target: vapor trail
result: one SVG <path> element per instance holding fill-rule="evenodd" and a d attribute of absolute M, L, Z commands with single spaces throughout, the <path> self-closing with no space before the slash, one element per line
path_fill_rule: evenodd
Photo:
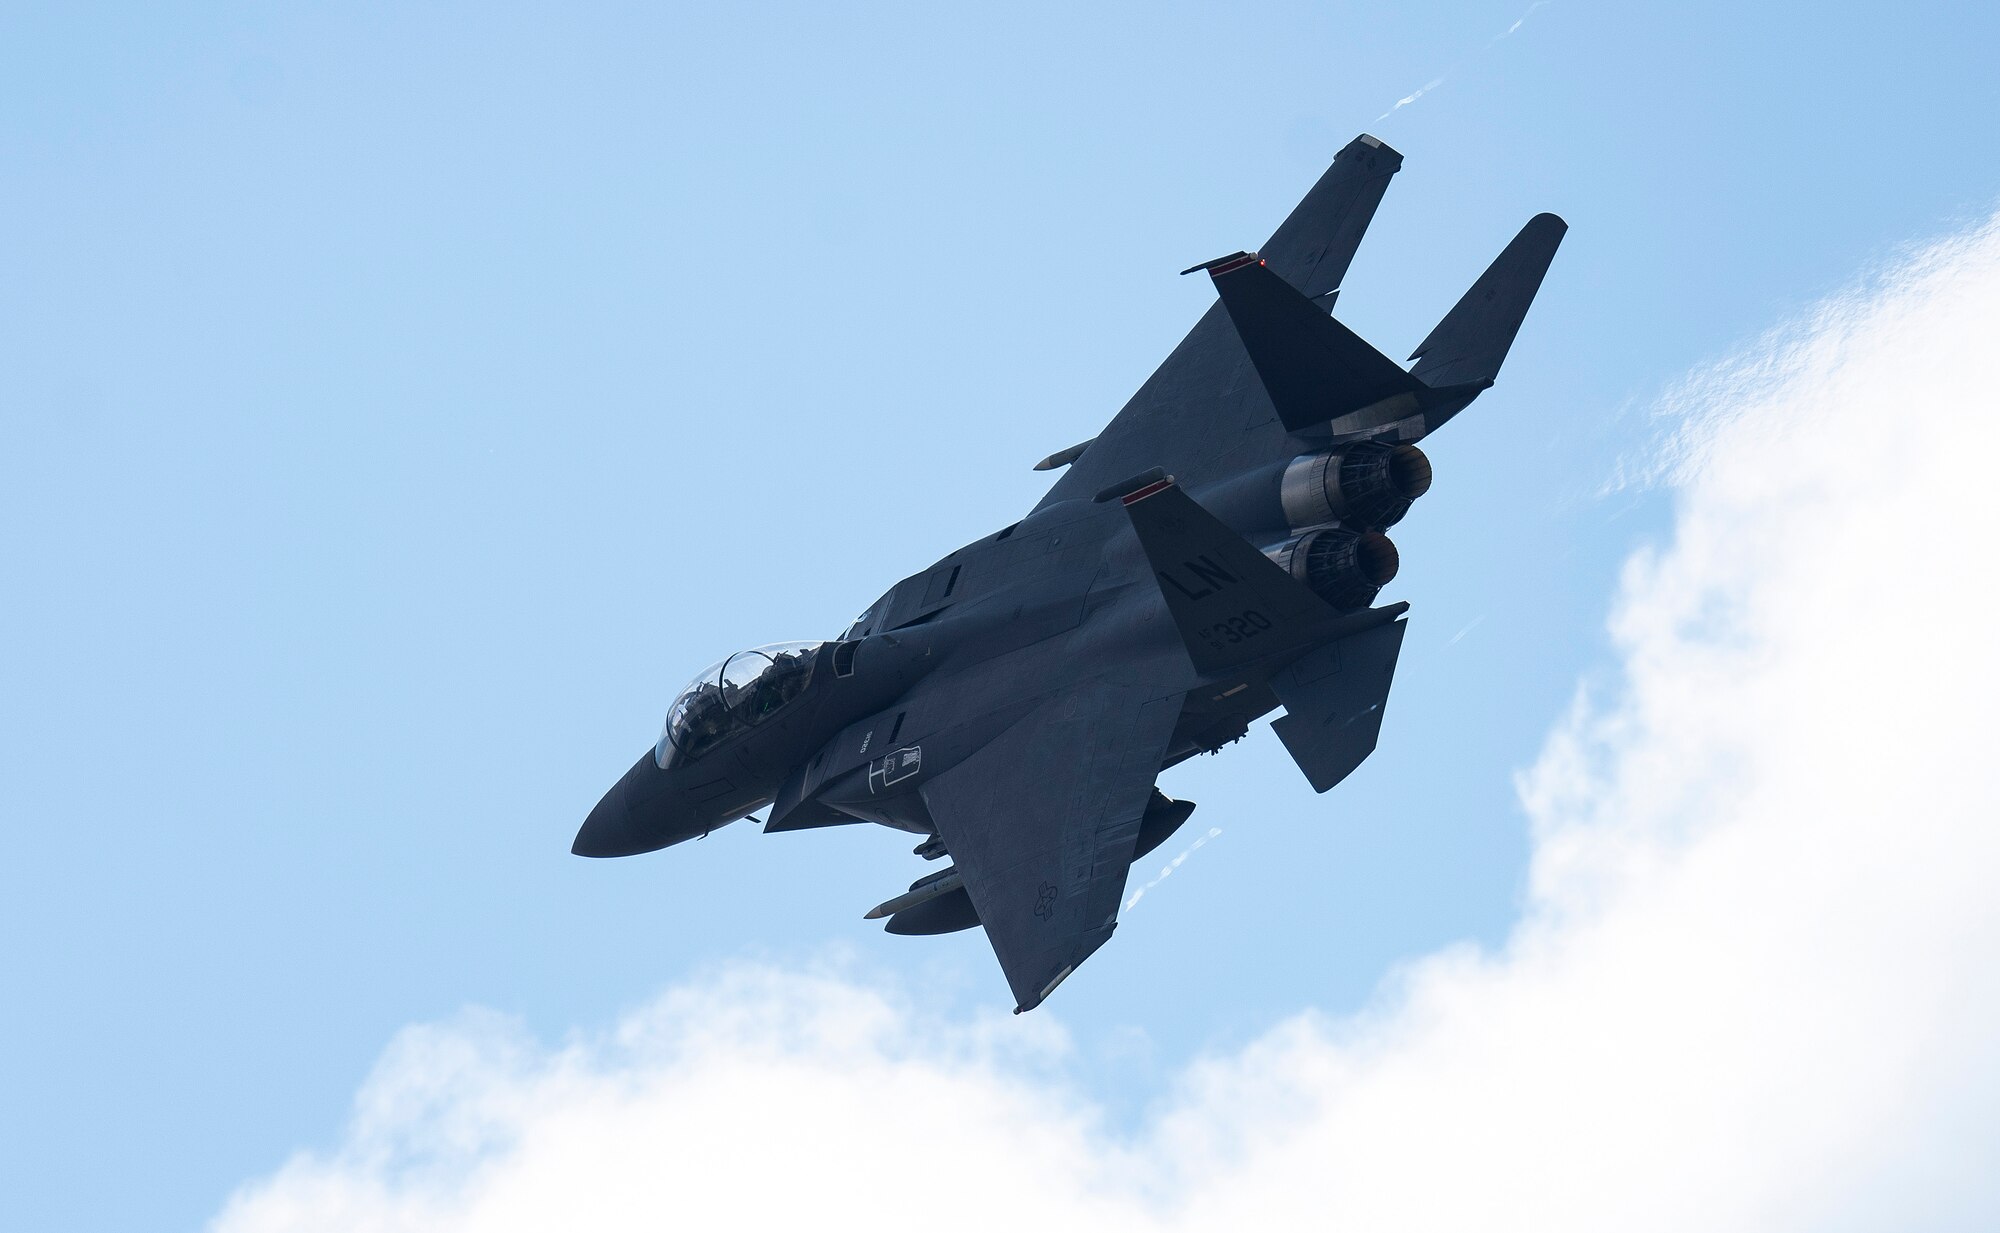
<path fill-rule="evenodd" d="M 1157 876 L 1133 893 L 1123 906 L 1123 911 L 1130 911 L 1146 893 L 1167 879 L 1191 854 L 1222 833 L 1219 828 L 1211 828 L 1207 833 L 1197 839 L 1165 866 Z"/>
<path fill-rule="evenodd" d="M 1486 614 L 1481 613 L 1462 628 L 1445 644 L 1446 648 L 1453 646 L 1463 639 L 1474 629 L 1486 619 Z"/>
<path fill-rule="evenodd" d="M 1374 123 L 1378 123 L 1419 99 L 1439 86 L 1473 59 L 1489 50 L 1495 45 L 1515 34 L 1535 11 L 1553 2 L 1553 0 L 1536 0 L 1511 24 L 1504 30 L 1494 35 L 1474 53 L 1465 57 L 1415 91 L 1397 100 L 1390 108 L 1375 119 Z"/>

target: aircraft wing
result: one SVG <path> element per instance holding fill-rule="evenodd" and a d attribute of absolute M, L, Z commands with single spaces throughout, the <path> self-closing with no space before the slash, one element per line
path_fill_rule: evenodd
<path fill-rule="evenodd" d="M 1112 934 L 1142 817 L 1181 707 L 1181 695 L 1154 687 L 1093 680 L 1058 691 L 992 742 L 920 790 L 1017 1000 L 1016 1014 L 1033 1008 Z"/>
<path fill-rule="evenodd" d="M 1037 508 L 1072 498 L 1087 497 L 1128 476 L 1158 465 L 1187 485 L 1277 458 L 1287 433 L 1222 304 L 1213 304 L 1183 341 L 1043 498 Z M 1344 147 L 1328 170 L 1258 253 L 1268 266 L 1298 290 L 1328 309 L 1392 176 L 1401 167 L 1402 155 L 1366 134 Z"/>

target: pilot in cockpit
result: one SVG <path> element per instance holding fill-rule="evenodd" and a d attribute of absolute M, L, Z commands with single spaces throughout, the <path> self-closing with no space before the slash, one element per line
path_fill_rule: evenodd
<path fill-rule="evenodd" d="M 761 723 L 801 695 L 811 680 L 818 643 L 779 644 L 740 653 L 705 671 L 680 695 L 670 712 L 657 757 L 665 765 L 669 746 L 684 759 L 694 759 L 738 732 Z"/>
<path fill-rule="evenodd" d="M 683 752 L 692 756 L 720 741 L 730 730 L 731 725 L 728 711 L 720 688 L 711 685 L 699 689 L 689 702 L 685 716 L 686 734 Z"/>
<path fill-rule="evenodd" d="M 775 712 L 802 692 L 811 673 L 811 656 L 801 652 L 781 651 L 772 657 L 771 665 L 754 680 L 750 712 L 753 722 Z"/>

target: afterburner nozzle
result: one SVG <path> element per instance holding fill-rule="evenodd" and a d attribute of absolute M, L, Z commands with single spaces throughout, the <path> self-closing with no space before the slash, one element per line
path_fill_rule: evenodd
<path fill-rule="evenodd" d="M 1334 607 L 1347 612 L 1367 607 L 1382 587 L 1395 578 L 1399 569 L 1399 554 L 1393 542 L 1381 532 L 1324 529 L 1308 532 L 1272 554 L 1291 574 Z"/>
<path fill-rule="evenodd" d="M 1280 480 L 1280 499 L 1287 520 L 1295 531 L 1339 521 L 1346 526 L 1386 528 L 1401 520 L 1413 502 L 1429 490 L 1434 476 L 1429 458 L 1414 444 L 1391 445 L 1380 442 L 1359 442 L 1335 450 L 1299 457 L 1289 464 Z"/>

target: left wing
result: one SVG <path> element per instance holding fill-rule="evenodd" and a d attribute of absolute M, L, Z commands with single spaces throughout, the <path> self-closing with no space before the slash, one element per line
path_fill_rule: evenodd
<path fill-rule="evenodd" d="M 1181 694 L 1143 685 L 1117 685 L 1094 679 L 1059 690 L 991 743 L 920 789 L 1016 997 L 1016 1014 L 1034 1008 L 1113 932 L 1140 823 L 1181 707 Z"/>

